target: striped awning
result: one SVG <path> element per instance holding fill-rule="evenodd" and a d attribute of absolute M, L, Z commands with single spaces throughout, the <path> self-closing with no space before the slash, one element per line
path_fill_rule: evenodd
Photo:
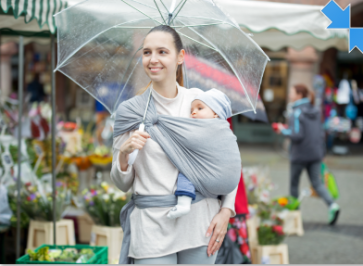
<path fill-rule="evenodd" d="M 33 32 L 38 32 L 44 30 L 48 30 L 52 33 L 55 33 L 56 29 L 55 21 L 53 15 L 59 12 L 63 9 L 67 7 L 67 3 L 65 1 L 57 0 L 0 0 L 0 15 L 3 21 L 7 15 L 10 21 L 10 14 L 12 20 L 16 19 L 16 20 L 20 19 L 19 17 L 23 16 L 26 25 L 36 19 L 39 29 L 32 29 Z M 11 27 L 11 23 L 6 23 L 9 25 L 1 24 L 0 29 L 4 29 L 5 26 L 8 30 L 20 31 L 27 31 L 27 27 L 21 28 L 22 29 L 17 28 L 15 29 Z"/>

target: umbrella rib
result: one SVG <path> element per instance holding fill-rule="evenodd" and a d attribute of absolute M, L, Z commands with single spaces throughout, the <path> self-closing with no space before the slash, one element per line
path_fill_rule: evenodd
<path fill-rule="evenodd" d="M 253 110 L 256 114 L 256 110 L 252 102 L 248 93 L 238 75 L 235 69 L 229 60 L 224 54 L 222 51 L 221 51 L 207 38 L 193 29 L 194 28 L 190 28 L 190 30 L 191 30 L 206 41 L 212 46 L 215 47 L 215 50 L 218 51 L 223 58 L 228 63 L 232 70 L 235 75 L 240 83 L 245 92 L 245 93 L 250 104 L 253 109 Z M 181 21 L 181 23 L 185 25 L 186 24 Z"/>
<path fill-rule="evenodd" d="M 163 2 L 162 0 L 160 0 L 160 1 L 164 7 L 167 13 L 168 13 L 168 9 L 167 8 Z"/>
<path fill-rule="evenodd" d="M 161 13 L 161 12 L 156 2 L 156 0 L 154 0 L 155 5 L 159 13 L 165 24 L 166 24 L 166 22 L 162 14 Z"/>
<path fill-rule="evenodd" d="M 188 0 L 184 0 L 183 4 L 182 5 L 179 9 L 177 13 L 175 14 L 170 22 L 170 25 L 172 23 L 180 12 L 182 8 L 183 8 L 187 1 Z"/>
<path fill-rule="evenodd" d="M 178 30 L 177 32 L 181 35 L 197 43 L 213 50 L 219 52 L 219 51 L 212 47 L 198 41 L 182 33 Z"/>
<path fill-rule="evenodd" d="M 154 21 L 160 24 L 161 25 L 163 24 L 149 16 L 137 8 L 131 5 L 123 0 L 120 0 L 123 2 L 133 8 L 138 11 L 142 14 Z"/>
<path fill-rule="evenodd" d="M 209 24 L 198 24 L 194 25 L 178 26 L 170 26 L 170 27 L 174 28 L 178 28 L 195 27 L 204 26 L 219 25 L 224 23 L 211 23 Z M 154 27 L 142 27 L 132 26 L 128 27 L 122 26 L 114 26 L 114 28 L 131 29 L 151 29 Z"/>

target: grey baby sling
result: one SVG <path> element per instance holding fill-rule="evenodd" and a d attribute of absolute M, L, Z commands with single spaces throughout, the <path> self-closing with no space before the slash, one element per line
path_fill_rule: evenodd
<path fill-rule="evenodd" d="M 227 121 L 220 119 L 196 119 L 170 116 L 157 114 L 156 108 L 152 98 L 151 98 L 145 120 L 145 130 L 150 135 L 152 140 L 156 141 L 161 147 L 175 167 L 189 179 L 200 193 L 207 197 L 214 197 L 220 195 L 226 195 L 233 191 L 239 183 L 241 171 L 241 162 L 239 150 L 235 136 L 231 130 Z M 149 94 L 150 87 L 146 92 L 139 96 L 134 97 L 122 103 L 117 110 L 114 129 L 114 138 L 127 132 L 137 129 L 142 121 Z"/>

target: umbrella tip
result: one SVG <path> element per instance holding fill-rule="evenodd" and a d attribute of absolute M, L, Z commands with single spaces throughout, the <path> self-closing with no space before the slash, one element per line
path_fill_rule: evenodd
<path fill-rule="evenodd" d="M 168 24 L 170 27 L 170 23 L 173 15 L 172 13 L 169 13 Z"/>

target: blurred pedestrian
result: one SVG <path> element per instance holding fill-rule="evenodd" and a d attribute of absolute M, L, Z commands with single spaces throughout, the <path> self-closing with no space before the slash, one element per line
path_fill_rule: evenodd
<path fill-rule="evenodd" d="M 323 184 L 320 176 L 321 162 L 323 158 L 325 150 L 324 141 L 324 133 L 321 125 L 320 116 L 320 112 L 314 105 L 314 93 L 308 89 L 305 85 L 299 84 L 294 86 L 290 90 L 290 98 L 293 110 L 288 120 L 288 127 L 282 124 L 278 124 L 278 132 L 291 139 L 290 156 L 290 193 L 293 197 L 298 198 L 299 184 L 301 172 L 306 168 L 312 186 L 318 194 L 325 202 L 329 208 L 329 217 L 328 221 L 330 225 L 334 225 L 338 218 L 340 209 L 339 206 L 333 199 Z"/>
<path fill-rule="evenodd" d="M 35 73 L 34 76 L 33 81 L 29 83 L 27 87 L 27 91 L 30 95 L 30 101 L 31 103 L 35 102 L 39 102 L 43 101 L 46 95 L 44 91 L 43 83 L 42 85 L 40 82 L 40 80 L 39 73 Z"/>

